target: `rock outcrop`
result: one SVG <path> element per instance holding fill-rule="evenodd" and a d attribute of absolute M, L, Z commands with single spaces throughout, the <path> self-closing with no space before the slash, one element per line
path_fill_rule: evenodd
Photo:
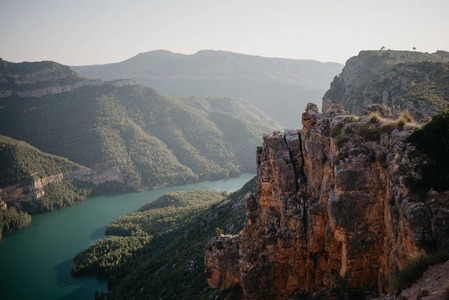
<path fill-rule="evenodd" d="M 10 63 L 0 59 L 0 98 L 6 98 L 14 94 L 20 97 L 42 97 L 46 95 L 58 94 L 66 92 L 71 92 L 77 89 L 84 87 L 104 86 L 108 85 L 116 87 L 121 87 L 127 85 L 134 85 L 138 83 L 132 79 L 125 79 L 110 81 L 93 80 L 81 77 L 67 66 L 61 65 L 57 63 L 49 61 L 29 63 Z"/>
<path fill-rule="evenodd" d="M 45 195 L 45 187 L 50 184 L 61 182 L 64 180 L 69 181 L 75 180 L 79 181 L 90 182 L 96 185 L 108 182 L 115 182 L 118 184 L 124 184 L 123 174 L 115 167 L 111 167 L 104 165 L 98 165 L 93 169 L 82 167 L 75 168 L 73 167 L 65 172 L 58 173 L 53 175 L 35 179 L 28 183 L 22 182 L 12 185 L 0 188 L 0 199 L 2 199 L 10 206 L 14 206 L 17 208 L 21 208 L 23 202 L 27 202 L 39 200 L 41 198 Z"/>
<path fill-rule="evenodd" d="M 449 52 L 439 51 L 432 54 L 410 51 L 396 51 L 384 50 L 382 51 L 362 51 L 356 56 L 349 59 L 340 75 L 335 77 L 330 88 L 323 97 L 322 109 L 325 113 L 331 103 L 343 105 L 350 113 L 360 114 L 363 107 L 372 104 L 384 104 L 392 109 L 393 114 L 398 114 L 403 110 L 408 109 L 416 119 L 425 119 L 433 115 L 440 109 L 444 109 L 449 102 L 447 87 L 449 83 Z"/>
<path fill-rule="evenodd" d="M 231 290 L 242 289 L 242 299 L 285 299 L 304 292 L 333 287 L 338 276 L 347 276 L 349 288 L 375 290 L 382 292 L 389 291 L 392 275 L 416 252 L 431 247 L 443 248 L 449 246 L 449 222 L 448 193 L 431 192 L 423 196 L 411 192 L 409 183 L 419 176 L 415 171 L 415 166 L 425 160 L 406 139 L 413 127 L 407 126 L 395 129 L 385 124 L 367 124 L 362 118 L 360 122 L 354 122 L 338 104 L 330 106 L 326 117 L 319 113 L 317 105 L 309 104 L 302 116 L 303 130 L 288 130 L 265 135 L 262 149 L 257 150 L 257 195 L 249 194 L 245 198 L 247 213 L 244 229 L 237 236 L 223 236 L 212 239 L 205 249 L 206 276 L 211 287 L 221 289 L 223 296 Z M 370 125 L 371 132 L 363 134 L 363 129 Z"/>

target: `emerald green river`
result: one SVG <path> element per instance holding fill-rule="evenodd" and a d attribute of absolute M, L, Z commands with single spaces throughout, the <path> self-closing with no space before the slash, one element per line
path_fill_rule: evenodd
<path fill-rule="evenodd" d="M 0 243 L 0 299 L 4 300 L 41 299 L 49 300 L 56 299 L 92 299 L 95 291 L 107 291 L 107 282 L 94 276 L 71 277 L 70 273 L 75 255 L 86 248 L 91 244 L 104 237 L 104 231 L 108 223 L 119 217 L 136 210 L 144 204 L 155 200 L 167 192 L 198 189 L 226 190 L 230 192 L 239 189 L 255 175 L 246 173 L 234 178 L 212 181 L 207 181 L 135 193 L 118 193 L 92 197 L 76 205 L 52 212 L 32 216 L 32 224 L 26 228 L 3 237 Z"/>

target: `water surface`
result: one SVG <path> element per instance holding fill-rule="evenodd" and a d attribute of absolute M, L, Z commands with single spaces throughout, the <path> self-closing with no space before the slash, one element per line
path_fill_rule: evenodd
<path fill-rule="evenodd" d="M 144 204 L 154 200 L 166 193 L 174 191 L 201 189 L 226 190 L 230 192 L 240 188 L 255 175 L 247 173 L 237 177 L 214 181 L 206 181 L 190 184 L 165 188 L 137 193 L 118 193 L 92 197 L 76 205 L 52 212 L 32 216 L 32 224 L 26 228 L 3 237 L 0 243 L 0 299 L 7 300 L 43 299 L 47 300 L 58 299 L 72 299 L 76 300 L 91 299 L 96 291 L 107 291 L 107 282 L 94 276 L 71 277 L 70 272 L 75 254 L 87 248 L 91 244 L 104 237 L 104 231 L 108 223 L 119 217 L 136 210 Z"/>

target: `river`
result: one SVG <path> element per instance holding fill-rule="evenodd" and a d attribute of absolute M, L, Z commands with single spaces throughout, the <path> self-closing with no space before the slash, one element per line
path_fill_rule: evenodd
<path fill-rule="evenodd" d="M 134 193 L 117 193 L 91 197 L 76 205 L 52 212 L 32 216 L 32 224 L 26 228 L 5 236 L 0 243 L 0 299 L 6 300 L 51 299 L 73 299 L 80 300 L 93 298 L 95 291 L 107 291 L 107 281 L 99 279 L 94 276 L 88 276 L 73 278 L 70 274 L 74 256 L 79 252 L 87 248 L 91 244 L 104 237 L 104 231 L 107 225 L 115 219 L 139 208 L 144 204 L 155 200 L 167 192 L 185 190 L 202 189 L 235 191 L 241 187 L 255 175 L 247 173 L 234 178 L 212 181 L 204 181 L 196 183 Z"/>

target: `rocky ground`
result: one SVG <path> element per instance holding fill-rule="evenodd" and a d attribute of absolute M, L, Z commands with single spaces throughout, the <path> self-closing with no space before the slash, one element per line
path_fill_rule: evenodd
<path fill-rule="evenodd" d="M 438 265 L 432 266 L 424 273 L 422 278 L 416 282 L 413 286 L 407 289 L 402 292 L 399 299 L 404 300 L 410 300 L 421 299 L 432 300 L 449 299 L 449 294 L 446 292 L 449 291 L 449 261 Z"/>

